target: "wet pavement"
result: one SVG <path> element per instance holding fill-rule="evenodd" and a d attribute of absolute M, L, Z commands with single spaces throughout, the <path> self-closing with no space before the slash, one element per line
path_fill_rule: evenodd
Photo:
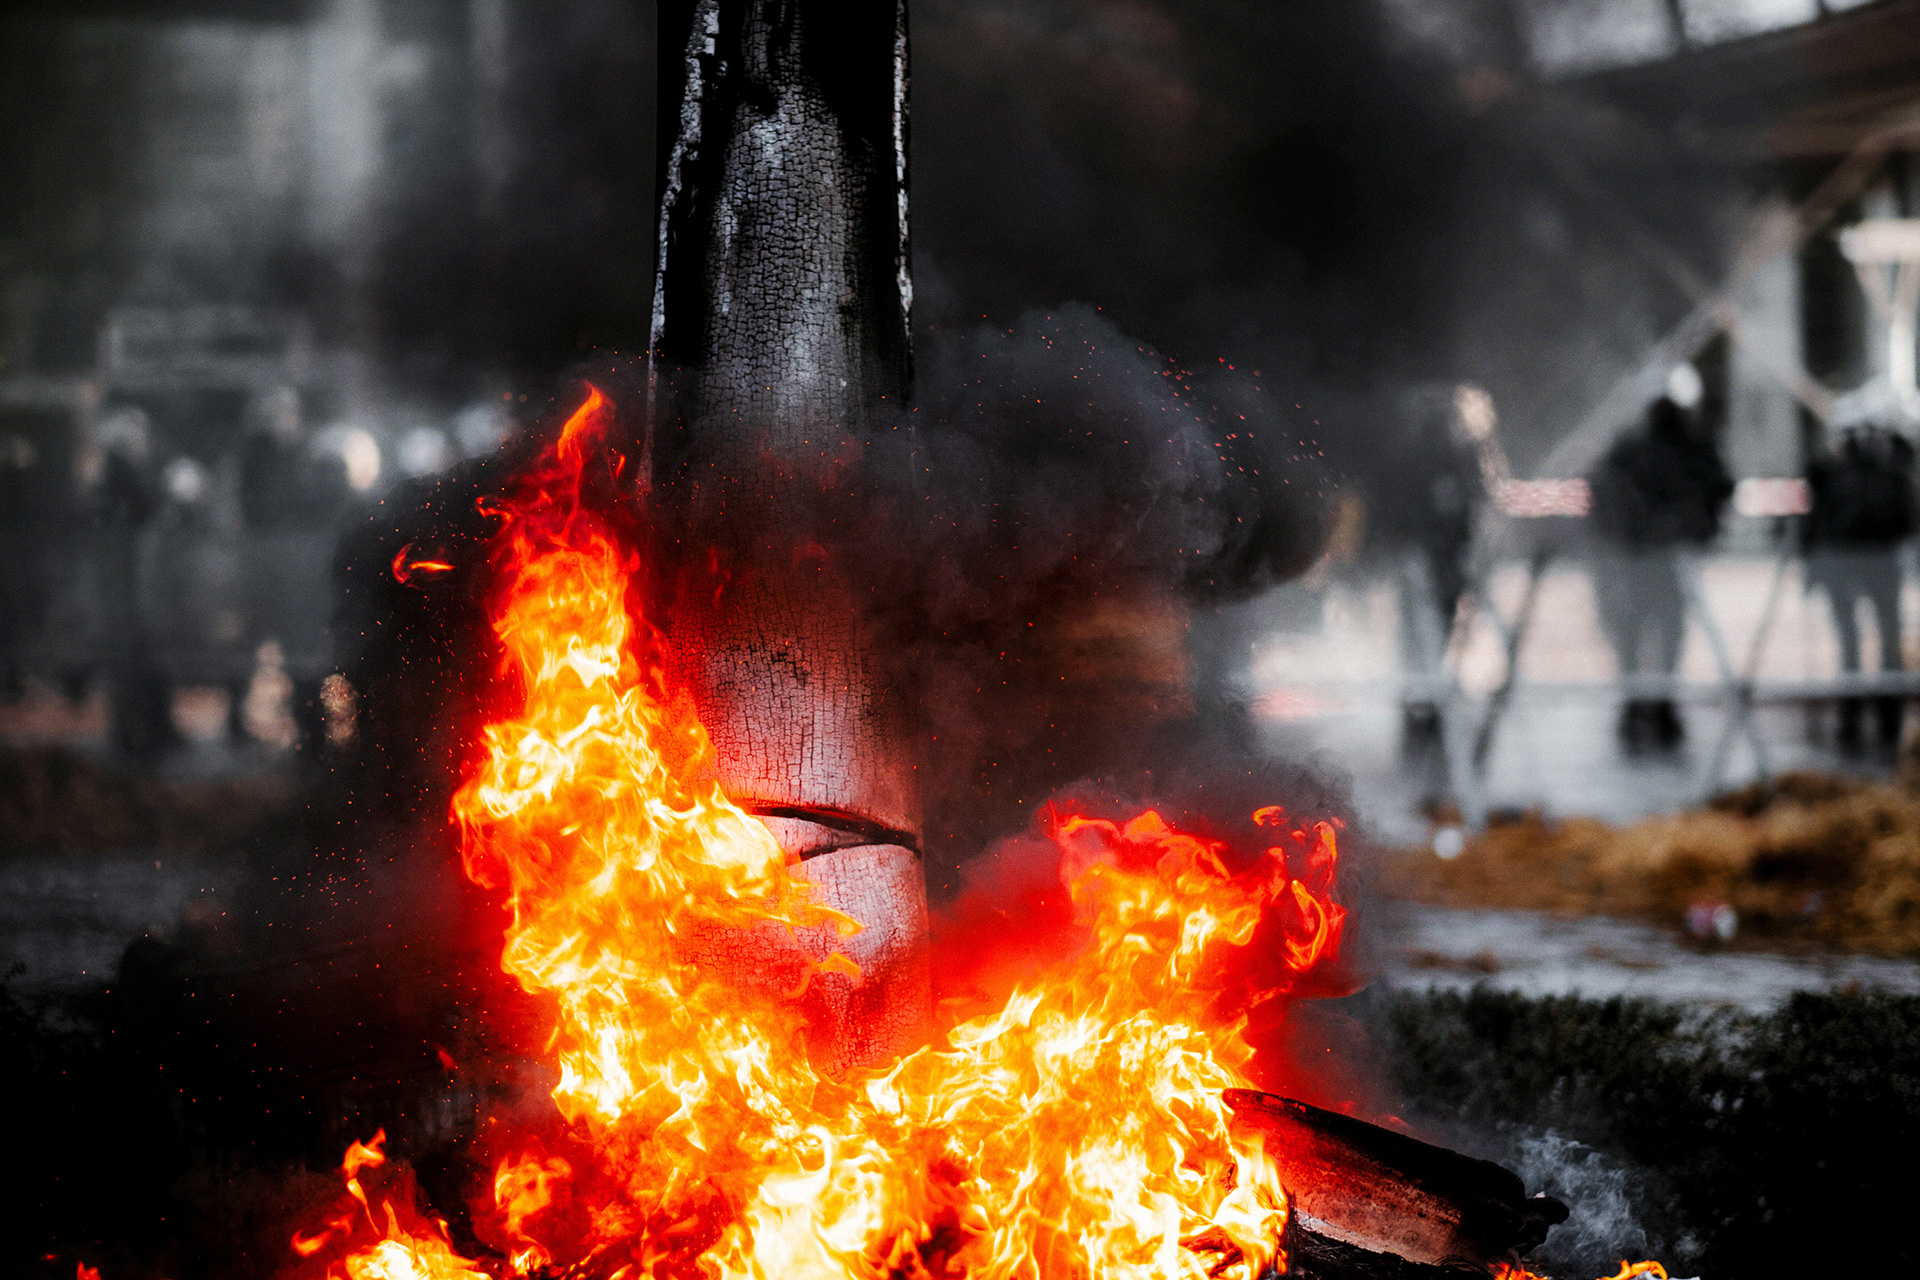
<path fill-rule="evenodd" d="M 1771 702 L 1755 707 L 1753 723 L 1760 750 L 1741 733 L 1721 752 L 1731 713 L 1712 635 L 1690 615 L 1680 668 L 1685 739 L 1674 751 L 1632 755 L 1623 750 L 1617 735 L 1623 697 L 1597 617 L 1587 568 L 1558 561 L 1543 577 L 1532 624 L 1519 651 L 1517 679 L 1495 724 L 1479 780 L 1487 809 L 1629 820 L 1688 806 L 1769 773 L 1805 768 L 1884 777 L 1892 771 L 1892 751 L 1851 755 L 1834 744 L 1832 699 Z M 1398 594 L 1392 582 L 1377 579 L 1292 584 L 1250 607 L 1260 612 L 1244 688 L 1268 751 L 1293 758 L 1315 757 L 1352 779 L 1358 810 L 1382 839 L 1395 844 L 1423 843 L 1431 834 L 1430 809 L 1453 792 L 1434 741 L 1408 737 L 1403 719 Z M 1796 564 L 1788 563 L 1763 643 L 1754 645 L 1779 564 L 1772 556 L 1723 556 L 1701 564 L 1701 592 L 1733 669 L 1752 672 L 1757 689 L 1816 688 L 1839 673 L 1838 650 L 1824 597 L 1804 590 Z M 1483 616 L 1472 616 L 1458 629 L 1449 667 L 1458 685 L 1458 741 L 1472 743 L 1507 672 L 1498 629 Z M 1510 619 L 1525 588 L 1525 569 L 1513 563 L 1494 572 L 1490 594 Z M 1905 612 L 1909 629 L 1920 625 L 1920 590 L 1909 582 Z M 1920 651 L 1920 632 L 1904 637 L 1910 666 Z"/>
<path fill-rule="evenodd" d="M 1700 1007 L 1724 1007 L 1759 1013 L 1776 1007 L 1795 991 L 1867 990 L 1920 996 L 1920 961 L 1816 954 L 1786 955 L 1702 945 L 1671 931 L 1635 921 L 1588 917 L 1559 917 L 1540 912 L 1473 910 L 1398 903 L 1382 914 L 1375 940 L 1383 967 L 1377 981 L 1393 989 L 1461 991 L 1481 985 L 1531 996 L 1574 995 L 1602 999 L 1616 996 L 1646 998 Z"/>
<path fill-rule="evenodd" d="M 1462 990 L 1481 984 L 1529 995 L 1631 996 L 1759 1012 L 1774 1007 L 1792 992 L 1866 989 L 1920 995 L 1920 961 L 1814 954 L 1784 955 L 1702 944 L 1666 929 L 1635 921 L 1389 903 L 1381 905 L 1364 921 L 1380 984 L 1396 989 Z M 125 947 L 140 936 L 174 937 L 186 922 L 211 923 L 237 887 L 238 869 L 198 860 L 120 856 L 19 861 L 0 867 L 0 967 L 23 993 L 57 991 L 112 980 Z"/>

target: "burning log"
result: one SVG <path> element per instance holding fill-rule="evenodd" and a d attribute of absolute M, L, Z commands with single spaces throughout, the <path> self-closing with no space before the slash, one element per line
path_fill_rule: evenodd
<path fill-rule="evenodd" d="M 1373 1124 L 1269 1094 L 1235 1088 L 1224 1095 L 1239 1133 L 1260 1134 L 1293 1206 L 1287 1249 L 1297 1274 L 1329 1280 L 1336 1277 L 1400 1280 L 1467 1268 L 1484 1271 L 1497 1261 L 1528 1252 L 1543 1242 L 1551 1226 L 1567 1219 L 1568 1207 L 1548 1195 L 1527 1198 L 1520 1178 L 1497 1164 L 1468 1157 Z"/>
<path fill-rule="evenodd" d="M 672 677 L 690 691 L 717 750 L 720 781 L 745 808 L 766 820 L 827 905 L 857 917 L 866 929 L 844 942 L 826 928 L 719 941 L 712 957 L 747 981 L 774 981 L 800 957 L 819 961 L 838 948 L 859 965 L 859 978 L 829 974 L 809 991 L 815 1062 L 831 1072 L 903 1051 L 922 1030 L 930 1002 L 916 753 L 901 706 L 876 676 L 875 638 L 862 616 L 863 590 L 806 525 L 858 440 L 900 412 L 910 386 L 905 146 L 906 37 L 904 0 L 794 0 L 773 6 L 730 0 L 685 0 L 662 7 L 662 60 L 662 117 L 678 127 L 662 158 L 659 250 L 651 354 L 660 413 L 646 450 L 663 490 L 672 490 L 701 550 L 682 565 L 666 611 Z"/>

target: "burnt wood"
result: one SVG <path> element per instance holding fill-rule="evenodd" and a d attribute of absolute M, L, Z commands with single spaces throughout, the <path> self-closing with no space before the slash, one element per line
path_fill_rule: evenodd
<path fill-rule="evenodd" d="M 682 390 L 705 450 L 737 443 L 768 445 L 782 457 L 806 449 L 825 430 L 858 431 L 876 411 L 903 403 L 911 382 L 907 197 L 906 0 L 666 0 L 661 7 L 660 120 L 676 131 L 660 158 L 661 213 L 651 343 L 655 361 L 686 374 Z"/>
<path fill-rule="evenodd" d="M 845 492 L 857 441 L 900 409 L 910 389 L 906 179 L 906 14 L 904 0 L 672 0 L 662 7 L 662 117 L 675 130 L 661 153 L 659 255 L 653 325 L 654 469 L 682 526 L 684 554 L 668 624 L 676 673 L 692 691 L 719 751 L 722 777 L 738 800 L 769 812 L 814 813 L 821 826 L 840 829 L 842 818 L 904 835 L 902 848 L 917 848 L 921 817 L 914 749 L 897 694 L 881 686 L 870 615 L 872 586 L 856 582 L 858 549 L 835 544 L 835 515 L 858 506 L 859 495 Z"/>
<path fill-rule="evenodd" d="M 930 1008 L 918 756 L 901 692 L 887 686 L 873 616 L 876 586 L 860 579 L 859 549 L 840 534 L 862 502 L 852 490 L 861 440 L 895 422 L 911 389 L 906 177 L 906 14 L 904 0 L 669 0 L 661 6 L 661 202 L 650 366 L 653 401 L 645 465 L 681 552 L 671 569 L 665 620 L 672 682 L 690 691 L 714 743 L 718 777 L 734 799 L 763 817 L 823 900 L 867 926 L 845 941 L 830 929 L 735 934 L 701 941 L 700 952 L 742 982 L 791 991 L 797 965 L 842 950 L 862 969 L 858 980 L 831 973 L 807 984 L 811 1055 L 827 1071 L 885 1058 L 916 1041 Z"/>
<path fill-rule="evenodd" d="M 1294 1207 L 1292 1221 L 1301 1232 L 1299 1255 L 1303 1273 L 1329 1280 L 1333 1277 L 1410 1276 L 1463 1268 L 1483 1273 L 1493 1262 L 1524 1254 L 1543 1242 L 1550 1227 L 1566 1219 L 1567 1206 L 1549 1196 L 1528 1197 L 1519 1177 L 1504 1168 L 1350 1117 L 1251 1089 L 1225 1092 L 1238 1131 L 1260 1135 Z"/>
<path fill-rule="evenodd" d="M 1463 1277 L 1486 1277 L 1488 1268 L 1475 1264 L 1431 1265 L 1411 1262 L 1396 1255 L 1375 1252 L 1318 1234 L 1303 1225 L 1297 1215 L 1290 1217 L 1283 1244 L 1287 1261 L 1284 1280 L 1459 1280 Z"/>

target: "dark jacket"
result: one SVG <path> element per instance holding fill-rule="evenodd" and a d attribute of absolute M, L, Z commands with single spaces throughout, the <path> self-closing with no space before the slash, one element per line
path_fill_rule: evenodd
<path fill-rule="evenodd" d="M 1472 537 L 1475 513 L 1486 497 L 1476 447 L 1452 435 L 1449 412 L 1444 408 L 1415 415 L 1395 441 L 1375 455 L 1365 474 L 1368 537 L 1375 552 L 1395 552 L 1414 547 L 1457 553 Z"/>
<path fill-rule="evenodd" d="M 1809 463 L 1807 476 L 1812 498 L 1811 510 L 1802 529 L 1808 549 L 1890 549 L 1915 531 L 1914 446 L 1902 435 L 1886 428 L 1867 427 L 1846 431 L 1836 450 L 1820 453 Z"/>
<path fill-rule="evenodd" d="M 1634 551 L 1710 542 L 1720 529 L 1721 511 L 1734 486 L 1711 440 L 1697 430 L 1678 406 L 1663 397 L 1651 407 L 1645 427 L 1617 441 L 1588 478 L 1592 493 L 1591 520 L 1598 536 Z"/>

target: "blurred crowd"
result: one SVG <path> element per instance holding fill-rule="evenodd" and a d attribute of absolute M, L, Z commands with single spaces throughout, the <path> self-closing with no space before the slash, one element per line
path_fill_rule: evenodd
<path fill-rule="evenodd" d="M 324 739 L 335 547 L 396 477 L 427 475 L 498 446 L 510 417 L 499 403 L 477 404 L 443 422 L 314 424 L 311 394 L 286 384 L 253 391 L 219 446 L 175 439 L 137 399 L 101 404 L 80 436 L 71 468 L 48 468 L 25 439 L 0 439 L 0 519 L 8 523 L 9 553 L 0 559 L 0 702 L 15 707 L 30 698 L 104 702 L 108 744 L 131 758 L 152 758 L 192 736 L 284 748 Z M 1686 364 L 1577 482 L 1579 502 L 1525 511 L 1504 455 L 1491 398 L 1474 387 L 1421 388 L 1401 398 L 1390 442 L 1353 467 L 1347 549 L 1358 563 L 1391 577 L 1397 593 L 1403 742 L 1419 749 L 1442 747 L 1461 631 L 1488 602 L 1487 579 L 1501 561 L 1579 560 L 1590 572 L 1596 614 L 1620 678 L 1619 743 L 1630 755 L 1673 751 L 1688 735 L 1679 657 L 1690 624 L 1713 627 L 1692 568 L 1703 553 L 1724 545 L 1735 482 L 1716 442 L 1716 418 L 1697 371 Z M 1808 434 L 1799 502 L 1771 521 L 1767 550 L 1801 562 L 1801 582 L 1826 598 L 1839 655 L 1838 677 L 1825 698 L 1840 746 L 1859 751 L 1899 740 L 1905 705 L 1902 601 L 1907 545 L 1916 531 L 1915 446 L 1904 420 L 1831 424 Z M 1513 654 L 1526 617 L 1499 619 Z M 1459 739 L 1444 746 L 1457 757 L 1474 746 Z M 46 476 L 73 477 L 53 493 Z"/>
<path fill-rule="evenodd" d="M 286 748 L 316 743 L 324 736 L 322 687 L 334 664 L 328 631 L 334 552 L 346 528 L 364 516 L 394 477 L 435 473 L 462 456 L 493 450 L 505 431 L 505 412 L 484 404 L 445 423 L 398 430 L 348 421 L 312 425 L 311 394 L 282 384 L 249 393 L 234 430 L 176 439 L 137 398 L 102 404 L 80 436 L 70 468 L 48 467 L 25 438 L 0 439 L 0 520 L 8 525 L 8 552 L 0 558 L 0 702 L 10 709 L 57 700 L 74 709 L 104 701 L 107 745 L 131 759 L 152 759 L 185 739 Z"/>
<path fill-rule="evenodd" d="M 1533 555 L 1536 575 L 1549 557 L 1576 557 L 1589 569 L 1596 612 L 1620 676 L 1619 743 L 1630 754 L 1670 752 L 1687 738 L 1678 667 L 1690 618 L 1713 632 L 1712 644 L 1725 647 L 1693 572 L 1700 556 L 1724 544 L 1736 485 L 1716 440 L 1716 422 L 1696 368 L 1682 364 L 1637 422 L 1626 425 L 1559 507 L 1520 510 L 1485 394 L 1471 387 L 1412 395 L 1403 407 L 1398 445 L 1359 473 L 1363 560 L 1397 580 L 1404 679 L 1403 734 L 1415 746 L 1439 739 L 1447 657 L 1473 609 L 1485 607 L 1484 586 L 1496 558 Z M 1799 559 L 1806 588 L 1825 597 L 1840 656 L 1831 692 L 1838 745 L 1850 750 L 1898 742 L 1905 704 L 1902 599 L 1907 544 L 1916 531 L 1915 450 L 1911 424 L 1891 415 L 1886 421 L 1849 421 L 1808 430 L 1803 477 L 1786 479 L 1794 500 L 1771 511 L 1766 546 L 1776 556 Z M 1514 652 L 1525 617 L 1500 621 Z"/>

